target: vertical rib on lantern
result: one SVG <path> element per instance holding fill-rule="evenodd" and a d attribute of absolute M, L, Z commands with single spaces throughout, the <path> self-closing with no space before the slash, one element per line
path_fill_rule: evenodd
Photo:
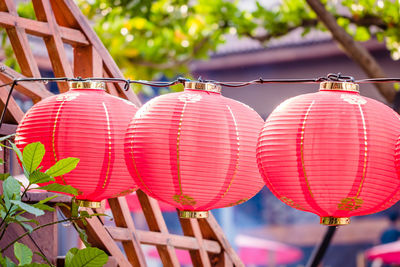
<path fill-rule="evenodd" d="M 72 89 L 65 93 L 47 98 L 36 104 L 26 113 L 17 130 L 16 145 L 21 151 L 28 143 L 39 142 L 44 144 L 46 152 L 41 165 L 45 170 L 61 159 L 69 157 L 75 157 L 80 159 L 78 166 L 72 172 L 56 178 L 56 182 L 73 186 L 82 194 L 77 197 L 83 205 L 134 191 L 137 187 L 130 177 L 123 156 L 124 136 L 130 120 L 137 110 L 134 104 L 120 98 L 107 94 L 104 90 L 106 84 L 97 82 L 71 82 Z"/>
<path fill-rule="evenodd" d="M 334 225 L 347 224 L 351 216 L 371 214 L 386 209 L 399 200 L 400 196 L 399 191 L 400 181 L 395 169 L 394 156 L 395 144 L 400 132 L 399 116 L 391 109 L 378 101 L 360 96 L 358 92 L 358 85 L 351 83 L 325 82 L 321 84 L 320 92 L 298 96 L 285 101 L 274 110 L 267 120 L 260 134 L 257 151 L 258 166 L 267 186 L 280 200 L 294 208 L 314 213 L 321 217 L 321 224 Z"/>
<path fill-rule="evenodd" d="M 144 105 L 137 113 L 130 125 L 127 134 L 125 150 L 127 164 L 135 181 L 141 189 L 154 198 L 168 203 L 180 209 L 182 217 L 205 217 L 210 209 L 233 206 L 248 200 L 262 188 L 263 183 L 257 168 L 255 153 L 258 134 L 263 124 L 261 117 L 253 110 L 240 102 L 224 97 L 220 93 L 220 87 L 211 83 L 188 82 L 185 86 L 184 92 L 173 93 L 157 97 Z"/>

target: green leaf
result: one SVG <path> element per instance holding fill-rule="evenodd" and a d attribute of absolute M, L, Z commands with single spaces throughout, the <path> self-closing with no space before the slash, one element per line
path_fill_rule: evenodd
<path fill-rule="evenodd" d="M 3 173 L 1 174 L 0 175 L 0 180 L 3 181 L 9 177 L 11 175 L 8 173 Z"/>
<path fill-rule="evenodd" d="M 49 182 L 50 181 L 55 181 L 54 178 L 50 177 L 48 174 L 41 172 L 37 170 L 36 170 L 29 176 L 29 180 L 32 184 L 45 183 Z"/>
<path fill-rule="evenodd" d="M 66 265 L 66 267 L 97 267 L 102 266 L 106 264 L 108 260 L 108 255 L 103 251 L 97 248 L 91 247 L 80 250 L 78 251 L 77 251 L 75 255 L 72 259 L 70 265 Z"/>
<path fill-rule="evenodd" d="M 63 175 L 75 169 L 80 159 L 71 157 L 69 158 L 62 159 L 57 162 L 51 167 L 45 173 L 52 177 L 55 177 Z"/>
<path fill-rule="evenodd" d="M 67 253 L 65 257 L 65 266 L 71 266 L 71 264 L 72 260 L 75 255 L 79 250 L 80 249 L 75 248 L 71 248 Z"/>
<path fill-rule="evenodd" d="M 46 210 L 51 212 L 55 211 L 55 209 L 45 204 L 39 203 L 35 203 L 37 204 L 33 204 L 34 207 L 39 209 L 42 210 Z"/>
<path fill-rule="evenodd" d="M 4 164 L 4 160 L 0 158 L 0 165 Z"/>
<path fill-rule="evenodd" d="M 23 210 L 36 216 L 39 216 L 44 215 L 44 211 L 40 209 L 36 208 L 32 205 L 27 204 L 18 200 L 11 200 L 10 202 L 17 206 Z"/>
<path fill-rule="evenodd" d="M 59 197 L 59 195 L 52 195 L 54 196 L 47 197 L 47 198 L 40 201 L 38 203 L 42 204 L 46 203 L 51 200 L 55 198 Z"/>
<path fill-rule="evenodd" d="M 21 191 L 21 187 L 19 183 L 14 177 L 10 176 L 3 182 L 3 190 L 4 200 L 7 207 L 8 209 L 10 206 L 10 200 L 16 199 L 19 200 L 21 199 L 20 193 Z"/>
<path fill-rule="evenodd" d="M 11 261 L 8 257 L 4 257 L 6 258 L 0 258 L 0 266 L 5 267 L 16 267 L 17 265 Z"/>
<path fill-rule="evenodd" d="M 33 227 L 28 224 L 21 222 L 19 222 L 17 223 L 24 227 L 24 229 L 25 229 L 30 233 L 34 232 L 33 231 Z"/>
<path fill-rule="evenodd" d="M 16 242 L 14 245 L 14 254 L 15 256 L 18 260 L 20 264 L 20 265 L 29 264 L 32 262 L 32 258 L 33 254 L 31 250 L 25 245 L 21 243 Z"/>
<path fill-rule="evenodd" d="M 33 219 L 26 218 L 22 216 L 18 215 L 15 217 L 15 221 L 22 222 L 27 222 L 36 223 L 34 224 L 39 225 L 39 222 L 37 220 Z"/>
<path fill-rule="evenodd" d="M 357 27 L 354 38 L 357 41 L 361 41 L 361 42 L 369 40 L 371 36 L 369 32 L 368 28 L 364 27 Z"/>
<path fill-rule="evenodd" d="M 8 135 L 6 136 L 0 137 L 0 142 L 6 141 L 5 140 L 10 138 L 16 135 L 14 134 L 10 134 L 12 135 Z"/>
<path fill-rule="evenodd" d="M 78 191 L 76 189 L 69 185 L 63 185 L 55 183 L 54 183 L 39 187 L 35 188 L 44 190 L 57 192 L 66 193 L 74 195 L 78 195 Z"/>
<path fill-rule="evenodd" d="M 23 150 L 23 164 L 27 171 L 30 173 L 34 172 L 39 166 L 43 159 L 45 152 L 45 148 L 43 144 L 39 142 L 34 142 L 36 143 L 31 143 L 26 146 Z"/>

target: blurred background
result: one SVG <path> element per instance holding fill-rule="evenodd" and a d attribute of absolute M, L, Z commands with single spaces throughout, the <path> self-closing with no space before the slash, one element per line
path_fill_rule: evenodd
<path fill-rule="evenodd" d="M 290 0 L 237 1 L 221 0 L 210 1 L 204 0 L 93 0 L 87 1 L 77 0 L 81 10 L 91 21 L 93 27 L 127 78 L 134 79 L 166 81 L 173 80 L 180 76 L 189 78 L 222 81 L 246 81 L 255 79 L 314 78 L 325 76 L 329 73 L 340 73 L 353 76 L 357 79 L 383 76 L 400 78 L 400 2 L 396 0 L 323 1 L 327 13 L 337 25 L 332 28 L 319 18 L 328 16 L 317 12 L 307 3 L 320 1 Z M 255 197 L 238 206 L 213 211 L 231 243 L 236 249 L 247 266 L 304 266 L 314 248 L 323 237 L 326 227 L 319 225 L 319 219 L 316 215 L 296 210 L 282 203 L 265 187 Z M 339 228 L 323 261 L 323 266 L 382 266 L 382 260 L 368 261 L 364 252 L 376 245 L 396 241 L 400 235 L 397 217 L 400 208 L 397 204 L 388 210 L 374 215 L 353 218 L 350 225 Z M 239 88 L 223 88 L 223 95 L 238 100 L 252 107 L 265 119 L 279 103 L 295 95 L 318 91 L 318 84 L 273 84 L 269 85 L 256 85 Z M 398 110 L 397 84 L 384 84 L 377 87 L 370 84 L 361 84 L 361 95 L 376 99 Z M 43 41 L 38 38 L 30 37 L 30 42 L 43 77 L 52 77 L 51 67 Z M 59 225 L 60 239 L 59 255 L 64 255 L 69 248 L 77 245 L 77 237 L 69 225 Z M 133 86 L 143 103 L 158 95 L 183 89 L 180 85 L 163 89 L 141 86 Z M 0 31 L 1 41 L 0 60 L 18 71 L 18 66 L 4 31 Z M 168 227 L 172 233 L 181 233 L 176 212 L 170 206 L 162 206 Z M 132 214 L 138 229 L 145 229 L 146 224 L 134 194 L 129 201 Z M 20 16 L 32 18 L 34 13 L 30 2 L 17 1 Z M 149 247 L 146 251 L 151 266 L 161 266 L 156 251 Z M 18 101 L 24 112 L 32 106 L 32 102 L 20 95 Z M 343 29 L 353 42 L 346 42 L 338 35 L 337 28 Z M 189 258 L 186 252 L 178 252 L 184 266 Z M 56 83 L 48 85 L 51 91 L 58 92 Z M 72 48 L 65 45 L 70 56 L 72 61 Z M 18 172 L 17 164 L 14 160 L 14 172 Z"/>

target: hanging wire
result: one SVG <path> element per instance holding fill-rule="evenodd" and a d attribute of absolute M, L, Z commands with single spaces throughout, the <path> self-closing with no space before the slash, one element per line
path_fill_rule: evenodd
<path fill-rule="evenodd" d="M 7 98 L 5 105 L 0 118 L 0 128 L 1 128 L 12 93 L 17 84 L 23 82 L 42 82 L 46 84 L 49 82 L 66 82 L 101 81 L 107 83 L 124 83 L 123 89 L 126 91 L 130 90 L 130 84 L 136 84 L 154 87 L 168 87 L 187 82 L 191 82 L 192 80 L 186 78 L 180 77 L 172 81 L 167 82 L 159 81 L 134 80 L 119 78 L 107 78 L 99 77 L 83 78 L 79 77 L 73 78 L 64 77 L 50 78 L 16 78 L 6 70 L 5 66 L 0 66 L 0 71 L 14 80 L 12 82 L 1 84 L 0 88 L 4 87 L 11 86 Z M 400 78 L 372 78 L 356 80 L 351 76 L 342 75 L 341 73 L 330 73 L 324 77 L 321 77 L 309 79 L 267 79 L 261 78 L 254 80 L 242 82 L 224 82 L 212 80 L 204 80 L 200 77 L 198 78 L 198 82 L 212 83 L 227 87 L 243 87 L 258 84 L 302 84 L 319 83 L 324 81 L 341 82 L 366 83 L 391 83 L 400 82 Z"/>

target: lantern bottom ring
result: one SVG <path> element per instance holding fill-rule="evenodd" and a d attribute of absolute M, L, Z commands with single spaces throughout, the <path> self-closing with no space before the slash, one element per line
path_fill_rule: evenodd
<path fill-rule="evenodd" d="M 348 225 L 350 222 L 350 218 L 344 217 L 321 217 L 320 220 L 320 224 L 329 226 L 333 226 Z"/>
<path fill-rule="evenodd" d="M 93 208 L 101 208 L 101 202 L 92 201 L 84 200 L 80 200 L 78 199 L 75 201 L 78 206 L 80 207 Z"/>
<path fill-rule="evenodd" d="M 180 214 L 180 218 L 197 218 L 195 219 L 204 218 L 208 218 L 209 211 L 180 211 L 179 216 Z"/>

